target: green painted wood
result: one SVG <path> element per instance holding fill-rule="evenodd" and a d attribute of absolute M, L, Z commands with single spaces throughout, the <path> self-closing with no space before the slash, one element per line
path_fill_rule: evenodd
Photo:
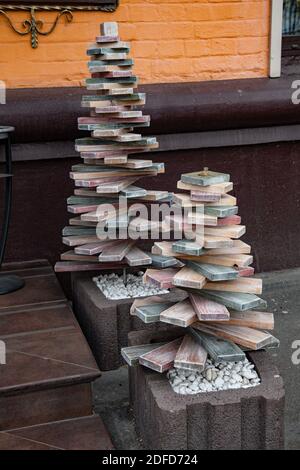
<path fill-rule="evenodd" d="M 153 344 L 137 345 L 138 346 L 125 347 L 121 349 L 121 354 L 126 363 L 130 366 L 138 365 L 139 361 L 139 357 L 157 348 L 166 344 L 167 343 L 151 343 Z"/>
<path fill-rule="evenodd" d="M 122 83 L 120 84 L 132 83 L 136 83 L 137 81 L 137 77 L 135 76 L 131 76 L 129 77 L 122 77 L 102 78 L 87 78 L 85 81 L 86 85 L 93 84 L 112 83 L 117 83 L 115 84 Z"/>
<path fill-rule="evenodd" d="M 218 217 L 223 218 L 230 216 L 235 215 L 238 213 L 238 206 L 205 206 L 204 209 L 204 213 L 208 215 L 213 215 Z"/>
<path fill-rule="evenodd" d="M 188 260 L 187 263 L 188 266 L 195 271 L 203 275 L 211 281 L 233 280 L 238 278 L 239 274 L 237 270 L 233 268 L 225 266 L 222 266 L 204 263 Z"/>
<path fill-rule="evenodd" d="M 195 172 L 184 174 L 181 175 L 181 181 L 185 183 L 197 185 L 202 186 L 207 186 L 211 185 L 230 181 L 230 175 L 228 174 L 221 173 L 210 171 L 206 171 L 208 172 L 201 171 L 203 172 Z"/>
<path fill-rule="evenodd" d="M 82 101 L 84 102 L 97 101 L 106 101 L 110 100 L 113 101 L 117 100 L 115 95 L 83 95 L 82 97 Z M 145 100 L 147 94 L 143 93 L 134 93 L 127 95 L 123 95 L 117 98 L 118 101 L 128 101 L 128 100 L 132 101 L 136 101 Z M 98 65 L 104 65 L 102 64 L 95 64 Z"/>
<path fill-rule="evenodd" d="M 89 197 L 74 196 L 70 196 L 67 200 L 67 204 L 70 205 L 84 205 L 96 204 L 100 205 L 101 204 L 112 203 L 116 203 L 116 199 L 110 198 Z"/>
<path fill-rule="evenodd" d="M 142 197 L 147 195 L 147 190 L 138 187 L 133 185 L 128 186 L 128 187 L 121 191 L 120 192 L 121 195 L 127 198 L 137 198 Z"/>
<path fill-rule="evenodd" d="M 128 58 L 124 59 L 104 60 L 96 58 L 95 60 L 88 61 L 88 65 L 89 67 L 91 63 L 93 66 L 98 65 L 98 66 L 105 65 L 113 65 L 122 66 L 126 67 L 131 66 L 134 64 L 134 60 Z M 92 56 L 96 54 L 94 54 L 87 54 Z"/>
<path fill-rule="evenodd" d="M 106 226 L 108 229 L 119 228 L 127 228 L 129 224 L 129 217 L 126 215 L 123 215 L 119 216 L 115 219 L 111 219 L 106 222 Z"/>
<path fill-rule="evenodd" d="M 129 129 L 133 127 L 149 127 L 150 123 L 149 122 L 133 123 L 128 122 L 116 123 L 111 122 L 107 123 L 102 122 L 104 123 L 94 124 L 79 124 L 78 127 L 79 130 L 91 131 L 99 129 L 101 130 L 112 129 Z"/>
<path fill-rule="evenodd" d="M 264 300 L 257 296 L 253 294 L 233 293 L 229 292 L 215 291 L 208 291 L 204 289 L 196 292 L 205 297 L 220 303 L 224 305 L 229 308 L 239 311 L 243 311 L 248 310 L 259 307 L 262 308 L 266 308 L 267 304 Z"/>
<path fill-rule="evenodd" d="M 190 240 L 186 240 L 184 239 L 182 240 L 176 241 L 172 246 L 172 250 L 176 253 L 180 253 L 198 256 L 204 253 L 204 250 L 202 246 L 197 243 Z"/>
<path fill-rule="evenodd" d="M 171 302 L 167 302 L 169 303 L 160 303 L 149 305 L 145 305 L 140 307 L 136 307 L 135 312 L 136 316 L 138 316 L 145 324 L 159 322 L 160 320 L 160 314 L 165 310 L 175 304 Z"/>
<path fill-rule="evenodd" d="M 79 145 L 90 146 L 95 146 L 108 145 L 117 147 L 120 146 L 124 147 L 129 146 L 130 148 L 133 144 L 132 142 L 123 142 L 121 143 L 113 141 L 101 139 L 87 138 L 80 138 L 75 140 L 75 144 L 79 146 Z M 139 141 L 135 142 L 134 141 L 134 146 L 137 147 L 156 144 L 157 142 L 156 138 L 154 137 L 145 137 L 145 138 Z"/>
<path fill-rule="evenodd" d="M 178 261 L 176 258 L 158 255 L 153 254 L 149 252 L 147 252 L 147 255 L 151 257 L 152 261 L 152 266 L 155 268 L 164 268 L 173 267 L 178 265 Z"/>
<path fill-rule="evenodd" d="M 222 361 L 227 362 L 236 362 L 244 360 L 246 356 L 242 349 L 234 343 L 215 337 L 203 332 L 196 330 L 192 327 L 188 327 L 188 332 L 199 344 L 203 346 L 208 353 L 212 360 L 218 362 Z"/>
<path fill-rule="evenodd" d="M 103 55 L 109 53 L 129 53 L 130 49 L 129 47 L 116 47 L 112 48 L 106 47 L 92 47 L 87 50 L 87 55 L 91 56 L 92 55 Z"/>
<path fill-rule="evenodd" d="M 88 235 L 92 235 L 96 234 L 96 227 L 88 227 L 66 226 L 68 227 L 64 227 L 62 231 L 62 235 L 65 236 Z"/>

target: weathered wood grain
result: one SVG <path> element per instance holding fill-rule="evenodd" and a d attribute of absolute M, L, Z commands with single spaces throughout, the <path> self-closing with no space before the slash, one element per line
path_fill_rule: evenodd
<path fill-rule="evenodd" d="M 174 277 L 178 272 L 180 270 L 173 268 L 169 268 L 160 270 L 152 269 L 147 269 L 144 276 L 144 282 L 146 283 L 150 283 L 162 289 L 168 289 L 173 287 L 173 281 Z"/>
<path fill-rule="evenodd" d="M 185 287 L 189 288 L 202 289 L 206 283 L 206 277 L 201 274 L 195 271 L 188 267 L 184 267 L 174 276 L 173 281 L 173 285 L 177 286 L 178 287 Z"/>
<path fill-rule="evenodd" d="M 251 252 L 251 246 L 240 240 L 233 240 L 233 243 L 231 247 L 226 247 L 210 249 L 206 252 L 207 255 L 212 256 L 216 255 L 237 254 L 250 254 Z"/>
<path fill-rule="evenodd" d="M 140 249 L 135 246 L 130 249 L 130 251 L 125 255 L 125 260 L 128 262 L 129 266 L 139 266 L 152 264 L 152 260 L 150 256 L 149 256 Z"/>
<path fill-rule="evenodd" d="M 250 310 L 250 311 L 239 312 L 230 310 L 230 318 L 228 324 L 233 325 L 239 326 L 243 326 L 256 329 L 273 330 L 274 328 L 274 316 L 272 313 L 255 311 Z"/>
<path fill-rule="evenodd" d="M 124 257 L 125 257 L 132 247 L 134 245 L 135 241 L 131 240 L 124 240 L 126 241 L 121 241 L 117 244 L 106 248 L 104 249 L 103 250 L 99 256 L 99 261 L 102 262 L 111 262 L 122 261 Z"/>
<path fill-rule="evenodd" d="M 142 320 L 145 324 L 159 322 L 160 320 L 160 314 L 171 306 L 174 304 L 170 303 L 168 303 L 164 302 L 166 303 L 154 303 L 151 305 L 147 305 L 135 307 L 135 315 Z"/>
<path fill-rule="evenodd" d="M 211 300 L 213 300 L 222 304 L 229 308 L 239 311 L 243 311 L 252 309 L 257 307 L 261 307 L 265 308 L 267 305 L 265 301 L 257 296 L 253 294 L 249 294 L 235 293 L 219 291 L 210 291 L 203 289 L 198 293 Z"/>
<path fill-rule="evenodd" d="M 211 227 L 205 227 L 204 231 L 205 235 L 211 235 L 219 237 L 224 237 L 229 238 L 238 239 L 246 233 L 246 227 L 241 225 L 233 225 L 231 226 L 227 225 L 229 226 Z"/>
<path fill-rule="evenodd" d="M 216 302 L 206 299 L 195 293 L 190 292 L 189 297 L 190 301 L 197 316 L 200 321 L 228 321 L 230 317 L 229 312 L 225 306 Z"/>
<path fill-rule="evenodd" d="M 151 344 L 139 345 L 135 346 L 125 347 L 121 349 L 121 354 L 126 363 L 130 366 L 138 365 L 139 361 L 139 357 L 162 346 L 163 346 L 167 343 L 153 343 Z"/>
<path fill-rule="evenodd" d="M 188 299 L 177 303 L 164 311 L 160 315 L 160 322 L 168 323 L 186 328 L 188 326 L 192 324 L 197 320 L 197 316 L 191 303 Z"/>
<path fill-rule="evenodd" d="M 200 372 L 204 370 L 207 358 L 207 352 L 202 345 L 199 344 L 192 336 L 186 335 L 183 339 L 175 358 L 174 363 L 174 368 L 183 368 L 189 370 L 194 370 Z"/>
<path fill-rule="evenodd" d="M 204 213 L 208 215 L 210 215 L 222 218 L 226 218 L 230 216 L 235 215 L 238 213 L 238 206 L 208 206 L 206 205 L 204 209 Z"/>
<path fill-rule="evenodd" d="M 190 260 L 187 261 L 187 266 L 193 270 L 201 274 L 205 277 L 211 281 L 215 281 L 232 280 L 238 278 L 238 272 L 234 269 L 230 267 L 222 266 L 211 264 L 202 263 L 201 256 L 199 262 L 195 262 Z"/>
<path fill-rule="evenodd" d="M 204 250 L 203 249 L 203 244 L 199 243 L 199 242 L 183 239 L 183 240 L 176 241 L 176 242 L 172 244 L 172 250 L 176 253 L 180 253 L 187 254 L 195 256 L 199 256 L 199 255 L 203 254 Z"/>
<path fill-rule="evenodd" d="M 193 324 L 193 328 L 197 329 L 206 333 L 211 334 L 236 343 L 239 345 L 250 348 L 254 350 L 258 350 L 272 343 L 274 337 L 268 333 L 250 328 L 237 326 L 227 325 L 226 323 L 218 324 L 210 324 L 198 322 Z"/>
<path fill-rule="evenodd" d="M 182 341 L 182 337 L 175 340 L 157 348 L 139 357 L 139 362 L 140 364 L 149 368 L 155 371 L 162 373 L 168 370 L 173 367 L 175 358 L 180 345 Z"/>
<path fill-rule="evenodd" d="M 207 186 L 204 188 L 202 188 L 198 185 L 187 183 L 182 182 L 181 180 L 177 182 L 177 188 L 180 189 L 190 191 L 197 191 L 197 192 L 201 191 L 218 194 L 220 195 L 225 194 L 233 190 L 233 183 L 231 182 L 220 183 L 212 185 Z"/>
<path fill-rule="evenodd" d="M 209 170 L 207 171 L 203 170 L 203 171 L 196 172 L 183 174 L 181 176 L 181 181 L 185 183 L 194 184 L 198 186 L 208 186 L 220 183 L 230 182 L 230 175 L 222 173 L 214 172 Z"/>
<path fill-rule="evenodd" d="M 244 352 L 234 343 L 230 342 L 195 329 L 192 327 L 188 327 L 188 333 L 191 334 L 198 343 L 203 346 L 208 353 L 211 359 L 217 362 L 236 362 L 244 360 L 246 356 Z"/>
<path fill-rule="evenodd" d="M 205 286 L 206 290 L 233 292 L 238 292 L 248 294 L 256 294 L 260 295 L 262 292 L 262 280 L 257 278 L 242 277 L 235 280 L 231 280 L 224 282 L 207 282 Z"/>
<path fill-rule="evenodd" d="M 225 255 L 216 255 L 212 256 L 208 255 L 202 255 L 201 258 L 201 262 L 205 263 L 218 265 L 221 266 L 227 266 L 231 267 L 235 266 L 240 268 L 247 267 L 253 263 L 253 256 L 251 255 L 237 254 L 227 254 Z"/>

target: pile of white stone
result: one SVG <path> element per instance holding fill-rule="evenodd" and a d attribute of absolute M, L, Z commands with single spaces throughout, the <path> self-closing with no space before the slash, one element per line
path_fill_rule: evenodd
<path fill-rule="evenodd" d="M 115 273 L 107 274 L 103 274 L 97 277 L 94 277 L 93 280 L 104 295 L 109 299 L 114 300 L 130 298 L 143 297 L 165 294 L 169 292 L 168 290 L 157 288 L 148 284 L 143 284 L 143 277 L 144 273 L 141 271 L 136 274 L 129 274 L 128 273 L 125 286 L 123 276 Z"/>
<path fill-rule="evenodd" d="M 172 369 L 168 371 L 167 376 L 174 391 L 179 394 L 185 395 L 216 391 L 253 387 L 260 384 L 260 379 L 254 367 L 254 364 L 250 363 L 248 359 L 238 362 L 214 362 L 208 358 L 204 372 L 184 370 L 186 369 Z"/>

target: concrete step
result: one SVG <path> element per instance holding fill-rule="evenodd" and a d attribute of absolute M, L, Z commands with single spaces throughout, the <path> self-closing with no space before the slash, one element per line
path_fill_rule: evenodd
<path fill-rule="evenodd" d="M 0 297 L 0 339 L 5 350 L 5 364 L 0 364 L 0 431 L 10 436 L 2 435 L 1 439 L 8 444 L 18 446 L 16 436 L 10 435 L 10 430 L 18 428 L 26 428 L 59 421 L 77 418 L 79 429 L 83 424 L 79 417 L 93 417 L 92 382 L 100 376 L 100 372 L 87 343 L 50 265 L 43 260 L 33 262 L 4 265 L 1 272 L 19 275 L 25 280 L 25 287 L 18 291 Z M 93 420 L 86 423 L 98 422 Z M 62 424 L 57 423 L 59 429 Z"/>
<path fill-rule="evenodd" d="M 114 448 L 104 425 L 100 417 L 93 415 L 91 416 L 81 417 L 73 419 L 56 422 L 52 422 L 36 426 L 14 429 L 10 431 L 0 432 L 0 450 L 110 450 Z"/>

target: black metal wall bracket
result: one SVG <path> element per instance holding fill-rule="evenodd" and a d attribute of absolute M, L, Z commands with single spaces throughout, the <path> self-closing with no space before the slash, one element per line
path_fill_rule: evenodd
<path fill-rule="evenodd" d="M 55 29 L 61 17 L 64 17 L 67 23 L 71 23 L 73 19 L 73 12 L 78 11 L 101 11 L 111 13 L 119 6 L 119 0 L 106 0 L 98 0 L 98 2 L 94 0 L 88 2 L 85 0 L 72 1 L 73 5 L 68 5 L 60 4 L 59 0 L 52 5 L 35 5 L 19 4 L 19 1 L 14 4 L 0 4 L 0 15 L 4 16 L 15 33 L 21 36 L 30 35 L 31 37 L 31 45 L 33 49 L 37 49 L 39 42 L 39 35 L 44 36 L 50 35 Z M 44 30 L 44 21 L 36 18 L 36 11 L 50 12 L 48 11 L 57 11 L 57 15 L 52 25 L 48 30 Z M 23 29 L 19 29 L 14 25 L 13 21 L 9 15 L 9 13 L 14 11 L 24 11 L 29 13 L 29 18 L 25 19 L 22 24 Z M 51 0 L 47 3 L 52 3 L 52 0 Z"/>

